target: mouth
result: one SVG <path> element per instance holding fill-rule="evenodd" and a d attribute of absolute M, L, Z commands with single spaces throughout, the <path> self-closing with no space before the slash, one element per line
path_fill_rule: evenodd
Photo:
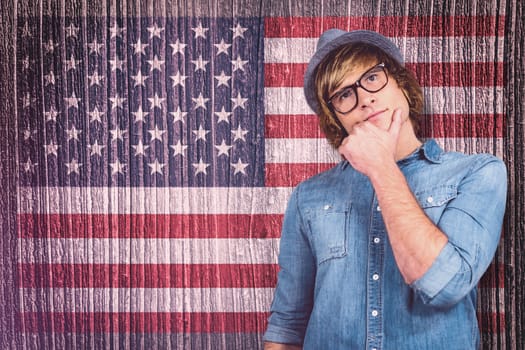
<path fill-rule="evenodd" d="M 385 110 L 383 110 L 373 113 L 366 118 L 365 121 L 370 121 L 376 119 L 378 119 L 376 118 L 387 110 L 386 108 Z"/>

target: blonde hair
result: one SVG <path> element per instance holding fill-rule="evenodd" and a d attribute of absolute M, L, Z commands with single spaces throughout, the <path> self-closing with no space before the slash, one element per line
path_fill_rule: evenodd
<path fill-rule="evenodd" d="M 415 132 L 419 137 L 419 119 L 423 108 L 424 100 L 421 87 L 411 72 L 387 54 L 374 46 L 357 43 L 343 46 L 332 51 L 320 62 L 315 73 L 315 89 L 317 101 L 319 105 L 319 120 L 320 126 L 330 144 L 335 148 L 339 147 L 346 133 L 341 127 L 334 112 L 327 103 L 330 93 L 341 84 L 346 76 L 357 68 L 367 66 L 372 62 L 384 63 L 389 77 L 395 80 L 407 99 L 409 106 L 409 117 Z"/>

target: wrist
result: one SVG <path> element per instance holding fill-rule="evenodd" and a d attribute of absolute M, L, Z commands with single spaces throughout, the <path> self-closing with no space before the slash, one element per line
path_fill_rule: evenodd
<path fill-rule="evenodd" d="M 403 176 L 396 162 L 392 160 L 393 161 L 383 162 L 381 166 L 375 169 L 373 169 L 369 172 L 368 176 L 375 189 L 377 185 L 378 186 L 382 186 L 383 184 L 387 184 L 395 180 L 399 175 Z"/>

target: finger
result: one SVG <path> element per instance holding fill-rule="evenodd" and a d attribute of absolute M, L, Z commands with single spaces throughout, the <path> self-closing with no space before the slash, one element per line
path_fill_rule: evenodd
<path fill-rule="evenodd" d="M 346 160 L 346 157 L 344 153 L 344 148 L 343 146 L 339 146 L 337 150 L 341 157 L 345 160 Z"/>
<path fill-rule="evenodd" d="M 388 132 L 397 139 L 399 135 L 401 127 L 403 123 L 402 113 L 401 109 L 396 109 L 393 114 L 392 121 Z"/>
<path fill-rule="evenodd" d="M 346 156 L 344 154 L 341 149 L 341 148 L 338 149 L 340 156 L 343 158 L 341 159 L 347 160 Z"/>
<path fill-rule="evenodd" d="M 349 137 L 346 137 L 341 143 L 337 149 L 338 153 L 340 153 L 342 155 L 344 151 L 347 146 L 349 141 Z"/>
<path fill-rule="evenodd" d="M 344 154 L 343 153 L 344 148 L 347 141 L 347 138 L 344 138 L 341 143 L 338 147 L 337 150 L 340 155 Z"/>

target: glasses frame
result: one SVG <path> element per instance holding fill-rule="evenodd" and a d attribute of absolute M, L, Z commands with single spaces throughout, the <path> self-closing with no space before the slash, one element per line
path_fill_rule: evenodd
<path fill-rule="evenodd" d="M 327 104 L 332 110 L 344 115 L 348 114 L 354 110 L 358 105 L 359 103 L 357 89 L 359 87 L 368 92 L 373 93 L 377 92 L 381 90 L 388 84 L 389 80 L 387 72 L 385 63 L 382 62 L 372 67 L 362 74 L 355 83 L 344 87 L 330 97 L 326 102 Z M 384 72 L 386 77 L 386 83 L 379 88 L 374 90 L 370 90 L 366 88 L 361 84 L 361 80 L 370 72 L 376 68 L 380 68 Z M 356 100 L 355 104 L 349 111 L 340 111 L 333 105 L 332 100 L 343 92 L 349 90 L 347 89 L 351 89 L 355 92 Z"/>

